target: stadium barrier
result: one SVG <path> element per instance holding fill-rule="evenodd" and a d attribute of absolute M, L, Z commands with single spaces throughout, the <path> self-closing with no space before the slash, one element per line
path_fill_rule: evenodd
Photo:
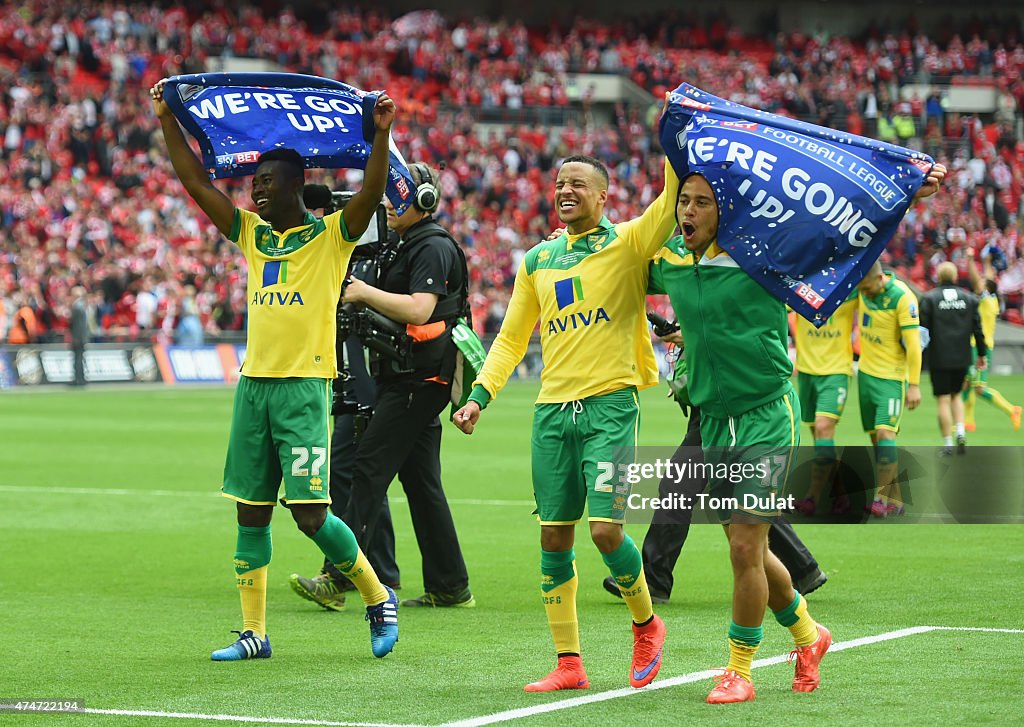
<path fill-rule="evenodd" d="M 85 352 L 85 379 L 87 384 L 121 384 L 144 383 L 184 384 L 211 383 L 231 384 L 237 381 L 241 361 L 245 353 L 245 345 L 226 344 L 192 347 L 153 345 L 146 343 L 91 344 Z M 16 387 L 71 384 L 74 377 L 74 355 L 68 346 L 59 344 L 0 346 L 0 390 Z"/>
<path fill-rule="evenodd" d="M 235 384 L 246 350 L 245 343 L 221 343 L 198 347 L 168 346 L 140 343 L 91 344 L 85 353 L 85 375 L 87 384 L 129 384 L 136 383 L 193 384 Z M 73 352 L 64 344 L 0 346 L 0 391 L 11 388 L 44 385 L 67 385 L 73 381 Z M 990 365 L 996 376 L 1024 373 L 1024 342 L 1007 335 L 1002 341 L 997 338 L 996 358 Z M 523 360 L 513 373 L 513 378 L 532 379 L 539 377 L 543 367 L 539 338 L 532 339 Z M 665 376 L 671 368 L 665 359 L 665 346 L 656 342 L 655 353 L 661 375 Z M 484 347 L 488 349 L 494 337 L 492 333 L 483 337 Z"/>

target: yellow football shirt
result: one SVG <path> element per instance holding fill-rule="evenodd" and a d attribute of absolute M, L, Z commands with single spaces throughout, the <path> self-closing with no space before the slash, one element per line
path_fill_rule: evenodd
<path fill-rule="evenodd" d="M 817 328 L 802 316 L 796 315 L 796 368 L 800 373 L 814 375 L 851 374 L 853 361 L 852 334 L 854 317 L 857 307 L 857 293 L 855 289 L 821 327 Z"/>
<path fill-rule="evenodd" d="M 918 302 L 915 295 L 903 282 L 896 279 L 892 273 L 887 273 L 888 283 L 875 298 L 867 298 L 864 294 L 859 295 L 861 352 L 858 370 L 878 378 L 908 382 L 914 385 L 919 384 L 921 363 Z"/>
<path fill-rule="evenodd" d="M 238 208 L 228 237 L 239 246 L 248 263 L 247 296 L 248 300 L 247 349 L 241 372 L 244 376 L 273 378 L 300 377 L 332 379 L 337 376 L 336 351 L 336 307 L 354 243 L 349 237 L 341 211 L 319 218 L 307 212 L 303 225 L 279 233 L 255 213 Z"/>
<path fill-rule="evenodd" d="M 612 392 L 631 386 L 646 388 L 657 384 L 658 372 L 648 327 L 645 308 L 650 259 L 670 236 L 675 227 L 675 208 L 679 180 L 666 161 L 664 190 L 639 218 L 613 225 L 604 217 L 598 227 L 578 235 L 565 234 L 554 240 L 542 242 L 529 250 L 519 268 L 506 315 L 475 384 L 481 384 L 493 399 L 526 353 L 530 337 L 539 319 L 543 366 L 538 403 L 561 403 Z"/>
<path fill-rule="evenodd" d="M 995 344 L 995 334 L 996 324 L 1000 311 L 1000 305 L 998 296 L 985 292 L 980 296 L 979 303 L 979 313 L 981 321 L 982 330 L 986 345 L 990 352 L 989 357 Z"/>

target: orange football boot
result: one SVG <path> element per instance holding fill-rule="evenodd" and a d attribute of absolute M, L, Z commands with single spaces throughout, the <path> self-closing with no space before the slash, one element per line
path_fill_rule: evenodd
<path fill-rule="evenodd" d="M 708 704 L 721 704 L 751 701 L 755 700 L 755 692 L 752 682 L 731 670 L 723 670 L 722 674 L 716 677 L 716 685 L 709 694 L 706 700 Z"/>
<path fill-rule="evenodd" d="M 523 690 L 527 692 L 546 692 L 573 689 L 585 689 L 589 687 L 589 681 L 583 667 L 581 657 L 577 656 L 559 656 L 556 668 L 549 674 L 541 680 L 527 684 Z"/>
<path fill-rule="evenodd" d="M 828 629 L 818 623 L 818 638 L 813 644 L 795 649 L 790 653 L 789 662 L 796 660 L 795 675 L 792 687 L 794 691 L 803 692 L 811 692 L 818 688 L 820 683 L 819 664 L 832 643 L 832 636 Z"/>
<path fill-rule="evenodd" d="M 662 619 L 655 614 L 649 623 L 642 627 L 633 624 L 634 640 L 632 666 L 630 678 L 630 685 L 635 688 L 640 688 L 652 682 L 661 668 L 663 646 L 666 636 L 666 628 Z"/>

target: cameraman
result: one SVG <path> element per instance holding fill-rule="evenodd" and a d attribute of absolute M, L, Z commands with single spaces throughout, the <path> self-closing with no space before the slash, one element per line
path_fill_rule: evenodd
<path fill-rule="evenodd" d="M 425 593 L 421 597 L 403 601 L 401 605 L 415 607 L 472 607 L 476 605 L 468 585 L 468 575 L 441 480 L 440 457 L 441 427 L 438 414 L 449 404 L 457 351 L 451 337 L 452 326 L 467 307 L 468 280 L 463 254 L 449 234 L 431 217 L 440 202 L 436 176 L 425 163 L 409 165 L 416 187 L 414 202 L 400 217 L 386 200 L 388 227 L 398 234 L 381 249 L 376 287 L 352 277 L 343 291 L 343 303 L 363 305 L 404 326 L 412 341 L 411 360 L 405 366 L 393 358 L 374 353 L 371 358 L 371 371 L 377 382 L 377 406 L 357 450 L 352 493 L 345 519 L 363 545 L 373 540 L 387 489 L 397 474 L 407 496 L 413 526 L 422 557 Z"/>
<path fill-rule="evenodd" d="M 376 386 L 367 369 L 363 345 L 355 334 L 337 337 L 337 358 L 341 375 L 333 382 L 334 398 L 331 413 L 334 418 L 331 446 L 329 491 L 331 499 L 331 510 L 338 518 L 343 518 L 351 495 L 354 459 L 358 442 L 372 415 L 376 396 Z M 293 573 L 289 580 L 291 588 L 300 596 L 330 610 L 340 611 L 345 607 L 346 592 L 354 589 L 351 583 L 330 560 L 325 558 L 320 573 L 312 579 Z M 382 582 L 396 590 L 400 589 L 400 576 L 395 557 L 395 540 L 390 510 L 385 496 L 382 501 L 380 526 L 365 554 Z M 323 209 L 325 215 L 333 212 L 346 201 L 344 193 L 333 194 L 327 186 L 305 185 L 303 198 L 307 209 Z M 360 255 L 361 244 L 353 254 L 351 275 L 363 280 L 371 279 L 375 272 L 375 261 Z"/>

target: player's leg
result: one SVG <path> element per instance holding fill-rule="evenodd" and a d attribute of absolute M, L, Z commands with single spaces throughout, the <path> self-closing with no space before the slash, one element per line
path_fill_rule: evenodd
<path fill-rule="evenodd" d="M 803 594 L 808 594 L 827 583 L 827 577 L 810 551 L 784 516 L 780 515 L 770 525 L 768 541 L 770 551 L 782 564 L 790 577 L 794 588 L 798 588 Z"/>
<path fill-rule="evenodd" d="M 789 570 L 770 548 L 766 546 L 763 558 L 765 576 L 768 588 L 768 607 L 772 610 L 777 622 L 789 629 L 794 639 L 795 674 L 792 688 L 796 691 L 808 692 L 816 690 L 820 682 L 818 665 L 831 644 L 831 635 L 827 629 L 816 622 L 809 614 L 806 600 L 802 594 L 792 587 L 791 574 Z M 748 436 L 753 440 L 759 436 L 765 442 L 785 441 L 787 420 L 784 407 L 767 405 L 751 413 L 747 426 Z M 799 442 L 798 436 L 792 441 L 789 450 L 791 458 Z M 778 454 L 772 454 L 772 461 L 785 456 L 786 450 L 777 450 Z M 780 487 L 784 488 L 788 471 L 783 473 Z M 752 519 L 758 516 L 754 513 L 747 512 L 742 514 Z M 778 516 L 771 529 L 777 528 Z"/>
<path fill-rule="evenodd" d="M 935 395 L 936 403 L 937 417 L 940 434 L 942 441 L 942 447 L 941 454 L 946 455 L 952 454 L 953 450 L 953 438 L 952 434 L 953 418 L 951 395 L 947 394 Z M 933 386 L 933 391 L 938 391 L 941 389 L 934 389 L 935 385 L 935 377 L 942 372 L 932 372 Z"/>
<path fill-rule="evenodd" d="M 902 417 L 905 394 L 905 382 L 878 378 L 861 372 L 858 377 L 860 392 L 862 423 L 867 431 L 871 432 L 876 454 L 876 497 L 870 508 L 872 515 L 884 518 L 887 514 L 899 512 L 902 508 L 897 477 L 898 462 L 896 446 L 896 437 Z"/>
<path fill-rule="evenodd" d="M 715 704 L 751 701 L 755 696 L 751 674 L 753 658 L 763 639 L 763 617 L 768 601 L 769 589 L 765 569 L 764 556 L 767 551 L 767 535 L 769 524 L 751 519 L 736 510 L 724 528 L 729 544 L 729 553 L 733 576 L 732 617 L 728 632 L 729 661 L 722 676 L 707 697 L 707 702 Z"/>
<path fill-rule="evenodd" d="M 842 374 L 815 376 L 801 374 L 799 402 L 802 420 L 811 425 L 815 455 L 812 464 L 811 479 L 807 497 L 795 504 L 804 515 L 814 515 L 825 490 L 833 478 L 837 468 L 835 441 L 836 426 L 844 411 L 850 385 L 850 376 Z M 843 505 L 842 501 L 838 501 L 839 507 Z"/>
<path fill-rule="evenodd" d="M 979 385 L 974 389 L 982 398 L 1002 411 L 1010 417 L 1015 431 L 1019 431 L 1021 427 L 1022 413 L 1022 407 L 1018 405 L 1014 405 L 1010 402 L 999 392 L 988 385 L 989 369 L 986 369 L 979 374 Z"/>
<path fill-rule="evenodd" d="M 334 427 L 331 439 L 330 483 L 331 513 L 342 519 L 350 500 L 354 459 L 356 450 L 356 423 L 358 418 L 367 419 L 363 414 L 342 414 L 334 417 Z M 344 609 L 347 591 L 355 590 L 354 585 L 325 556 L 320 574 L 312 578 L 306 578 L 296 573 L 290 575 L 289 584 L 298 595 L 320 605 L 325 609 L 339 611 Z M 394 530 L 386 496 L 383 501 L 379 525 L 365 552 L 372 566 L 382 581 L 397 591 L 400 581 L 400 573 L 395 558 Z"/>
<path fill-rule="evenodd" d="M 262 382 L 242 377 L 237 384 L 234 400 L 231 431 L 224 473 L 223 495 L 235 501 L 238 525 L 235 554 L 233 560 L 243 619 L 242 629 L 235 643 L 212 653 L 211 658 L 218 661 L 233 661 L 254 658 L 267 658 L 272 654 L 266 627 L 266 598 L 268 569 L 272 553 L 270 522 L 281 480 L 281 471 L 267 419 L 267 386 Z"/>
<path fill-rule="evenodd" d="M 536 404 L 535 409 L 531 446 L 533 488 L 541 530 L 541 593 L 548 625 L 555 647 L 557 662 L 556 668 L 544 678 L 526 685 L 525 692 L 538 692 L 588 688 L 589 682 L 582 663 L 576 603 L 578 580 L 574 550 L 575 525 L 583 515 L 586 492 L 580 465 L 580 450 L 572 405 L 567 408 L 557 404 Z"/>
<path fill-rule="evenodd" d="M 813 692 L 820 684 L 819 663 L 831 644 L 831 633 L 811 617 L 804 595 L 790 586 L 788 571 L 769 549 L 765 554 L 765 569 L 769 590 L 768 605 L 778 623 L 789 629 L 794 640 L 795 674 L 792 687 L 794 691 Z"/>
<path fill-rule="evenodd" d="M 879 515 L 875 510 L 871 512 L 877 516 L 885 516 L 895 514 L 902 514 L 904 510 L 901 489 L 898 480 L 898 453 L 896 441 L 897 432 L 893 430 L 880 428 L 877 433 L 876 459 L 877 463 L 876 467 L 878 487 L 878 501 L 882 502 L 885 508 L 884 515 Z"/>
<path fill-rule="evenodd" d="M 640 550 L 622 528 L 631 486 L 621 474 L 635 459 L 640 412 L 637 392 L 631 388 L 584 400 L 577 424 L 583 444 L 583 469 L 586 482 L 591 536 L 630 611 L 633 622 L 634 646 L 630 682 L 633 687 L 642 687 L 654 680 L 661 666 L 662 647 L 665 637 L 665 624 L 654 614 L 651 596 L 646 580 Z"/>
<path fill-rule="evenodd" d="M 964 454 L 966 450 L 966 433 L 964 403 L 959 394 L 962 390 L 967 375 L 962 370 L 958 370 L 953 373 L 950 382 L 950 414 L 959 454 Z"/>
<path fill-rule="evenodd" d="M 876 390 L 872 383 L 878 380 L 862 372 L 858 372 L 858 397 L 862 428 L 869 437 L 875 457 L 874 487 L 870 490 L 870 496 L 865 499 L 871 503 L 865 505 L 865 511 L 880 518 L 885 516 L 885 504 L 881 499 L 879 492 L 878 451 L 878 439 L 876 425 L 879 405 L 876 401 Z"/>
<path fill-rule="evenodd" d="M 729 633 L 730 662 L 725 675 L 708 697 L 710 703 L 746 701 L 754 697 L 750 671 L 752 659 L 763 635 L 762 623 L 765 606 L 781 614 L 785 625 L 795 627 L 793 633 L 799 647 L 810 646 L 818 639 L 817 626 L 806 612 L 806 603 L 794 591 L 788 571 L 768 547 L 768 532 L 771 522 L 779 516 L 777 497 L 785 488 L 792 460 L 799 442 L 799 403 L 791 391 L 778 400 L 746 413 L 735 427 L 735 441 L 747 445 L 739 454 L 738 462 L 762 465 L 758 476 L 744 478 L 732 485 L 733 496 L 737 500 L 730 515 L 727 531 L 734 577 L 733 618 Z M 811 691 L 817 687 L 817 669 L 818 658 L 798 664 L 794 690 Z M 819 649 L 822 656 L 827 648 Z"/>
<path fill-rule="evenodd" d="M 727 635 L 729 662 L 706 699 L 708 703 L 717 704 L 749 701 L 755 699 L 751 670 L 753 658 L 763 638 L 762 624 L 769 592 L 764 563 L 770 521 L 780 513 L 767 502 L 760 511 L 761 502 L 745 502 L 744 496 L 748 490 L 757 498 L 762 494 L 770 497 L 788 468 L 788 461 L 779 472 L 778 478 L 767 472 L 755 482 L 746 480 L 736 481 L 730 476 L 714 476 L 709 483 L 709 493 L 724 504 L 718 515 L 728 540 L 733 579 L 732 616 Z M 751 412 L 738 420 L 722 420 L 708 416 L 706 412 L 702 416 L 702 436 L 706 461 L 715 465 L 716 475 L 723 471 L 741 471 L 749 456 L 756 462 L 766 457 L 770 469 L 772 456 L 763 448 L 753 450 L 745 446 L 748 434 L 745 423 Z M 799 436 L 798 407 L 791 421 L 791 441 Z M 743 507 L 750 508 L 754 513 L 748 513 Z"/>
<path fill-rule="evenodd" d="M 799 372 L 797 380 L 802 423 L 809 427 L 816 443 L 818 438 L 815 413 L 817 402 L 817 393 L 816 379 L 821 378 L 810 374 Z M 824 470 L 827 463 L 823 459 L 820 463 L 816 444 L 815 458 L 812 464 L 811 478 L 806 496 L 795 503 L 798 511 L 807 516 L 812 516 L 816 513 L 818 499 L 824 487 L 828 473 Z M 834 441 L 833 443 L 833 461 L 834 459 Z"/>
<path fill-rule="evenodd" d="M 972 432 L 976 430 L 975 408 L 976 402 L 976 388 L 983 386 L 982 380 L 982 372 L 977 372 L 976 363 L 977 354 L 976 350 L 972 346 L 971 353 L 971 364 L 968 370 L 968 376 L 969 380 L 961 393 L 961 397 L 964 403 L 964 411 L 965 431 Z M 987 379 L 987 370 L 985 373 Z"/>
<path fill-rule="evenodd" d="M 281 463 L 285 490 L 284 504 L 288 506 L 300 530 L 314 542 L 339 571 L 355 585 L 366 606 L 371 630 L 371 647 L 375 656 L 382 657 L 391 651 L 398 639 L 397 598 L 392 590 L 382 584 L 357 542 L 354 534 L 344 521 L 328 511 L 329 497 L 325 478 L 329 477 L 330 432 L 329 428 L 330 382 L 319 379 L 283 381 L 272 385 L 268 415 Z"/>
<path fill-rule="evenodd" d="M 973 385 L 964 390 L 961 396 L 964 402 L 965 420 L 965 430 L 969 432 L 974 432 L 976 428 L 975 410 L 977 397 L 977 390 Z"/>

